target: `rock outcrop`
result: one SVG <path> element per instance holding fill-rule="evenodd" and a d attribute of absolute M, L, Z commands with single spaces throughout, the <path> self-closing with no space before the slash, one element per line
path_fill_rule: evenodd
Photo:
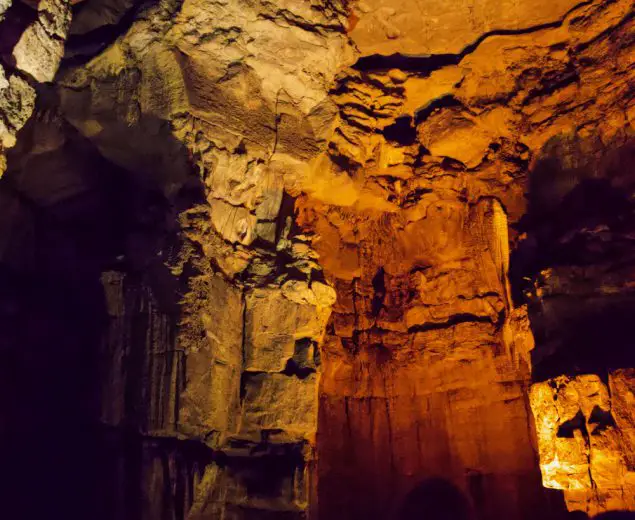
<path fill-rule="evenodd" d="M 632 369 L 619 369 L 609 374 L 608 386 L 596 375 L 563 376 L 532 385 L 530 397 L 532 409 L 536 418 L 541 467 L 544 485 L 554 489 L 563 489 L 569 510 L 580 510 L 593 514 L 608 510 L 633 510 L 635 506 L 633 502 L 635 478 L 633 463 L 633 411 L 634 385 Z"/>
<path fill-rule="evenodd" d="M 515 254 L 513 288 L 508 284 L 509 247 L 525 249 L 531 233 L 521 236 L 515 229 L 527 229 L 536 207 L 548 207 L 535 197 L 566 197 L 576 181 L 552 189 L 540 183 L 566 182 L 557 178 L 540 180 L 544 157 L 564 139 L 595 141 L 594 160 L 625 145 L 632 134 L 632 116 L 626 115 L 632 79 L 631 5 L 579 5 L 556 23 L 487 36 L 453 60 L 376 56 L 360 59 L 354 69 L 341 75 L 333 96 L 340 108 L 340 122 L 329 145 L 330 164 L 315 172 L 318 183 L 297 201 L 302 232 L 315 235 L 314 246 L 338 297 L 322 353 L 323 366 L 318 437 L 318 502 L 321 516 L 355 518 L 388 515 L 421 479 L 443 476 L 468 495 L 481 518 L 521 518 L 528 508 L 540 509 L 542 517 L 560 514 L 541 489 L 537 478 L 528 387 L 545 367 L 537 361 L 546 348 L 541 333 L 535 349 L 531 331 L 541 326 L 536 320 L 537 304 L 528 309 L 512 298 L 533 275 L 525 253 Z M 586 509 L 592 514 L 618 505 L 606 502 Z M 550 327 L 558 329 L 561 318 L 550 313 Z M 568 373 L 574 367 L 561 365 L 558 373 Z M 543 221 L 553 230 L 554 218 Z M 539 246 L 535 255 L 549 254 Z M 610 183 L 623 183 L 617 174 Z M 329 190 L 337 182 L 342 189 Z"/>
<path fill-rule="evenodd" d="M 311 160 L 324 150 L 337 109 L 328 94 L 337 70 L 352 63 L 354 53 L 344 32 L 344 8 L 335 4 L 226 2 L 158 2 L 152 5 L 86 2 L 78 7 L 56 91 L 50 91 L 11 158 L 6 178 L 27 202 L 64 212 L 76 205 L 75 220 L 95 209 L 89 169 L 112 190 L 123 188 L 104 175 L 103 166 L 128 173 L 122 181 L 130 195 L 118 205 L 128 229 L 112 226 L 118 240 L 97 252 L 84 282 L 103 286 L 104 304 L 96 311 L 101 338 L 90 340 L 96 384 L 83 390 L 99 397 L 84 417 L 97 429 L 95 442 L 117 461 L 99 470 L 113 484 L 95 491 L 101 499 L 87 504 L 92 518 L 104 514 L 96 504 L 113 503 L 111 514 L 203 518 L 274 515 L 304 518 L 309 498 L 317 414 L 317 350 L 336 295 L 324 281 L 314 250 L 292 228 L 293 199 L 285 189 L 285 178 L 302 178 Z M 45 234 L 39 220 L 10 192 L 6 195 L 16 209 L 7 226 L 7 256 L 34 248 L 27 231 Z M 46 166 L 60 163 L 59 171 L 47 189 L 33 181 L 47 178 Z M 39 268 L 19 257 L 10 266 L 26 276 Z M 60 255 L 69 255 L 69 272 L 77 266 L 73 243 L 60 245 Z M 87 159 L 64 172 L 74 153 Z M 45 346 L 36 340 L 27 347 L 35 354 Z M 96 247 L 101 238 L 97 235 L 81 244 Z M 47 266 L 57 261 L 35 256 Z M 73 277 L 64 269 L 63 282 Z M 127 496 L 118 489 L 132 488 Z"/>
<path fill-rule="evenodd" d="M 628 0 L 497 2 L 468 3 L 313 0 L 152 0 L 85 0 L 79 3 L 0 1 L 0 174 L 0 277 L 0 342 L 5 416 L 0 417 L 16 495 L 36 463 L 53 486 L 11 518 L 64 512 L 67 518 L 123 519 L 400 518 L 444 512 L 455 518 L 503 519 L 562 518 L 576 510 L 592 515 L 614 509 L 634 509 L 633 358 L 631 348 L 633 204 L 633 7 Z M 50 447 L 37 441 L 47 431 Z"/>
<path fill-rule="evenodd" d="M 0 4 L 0 177 L 6 168 L 6 151 L 15 145 L 16 134 L 24 125 L 33 112 L 38 85 L 53 80 L 64 51 L 64 43 L 68 33 L 71 20 L 71 11 L 69 2 L 62 0 L 43 0 L 33 3 L 20 0 L 3 0 Z"/>

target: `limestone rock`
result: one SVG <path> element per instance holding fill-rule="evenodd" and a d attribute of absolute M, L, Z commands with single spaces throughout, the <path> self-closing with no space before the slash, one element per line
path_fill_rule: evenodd
<path fill-rule="evenodd" d="M 2 147 L 6 149 L 15 146 L 15 134 L 26 122 L 30 116 L 33 110 L 35 102 L 35 90 L 24 80 L 18 76 L 11 74 L 8 78 L 3 77 L 3 84 L 0 84 L 0 109 L 2 112 L 2 120 L 0 120 L 0 136 Z"/>
<path fill-rule="evenodd" d="M 611 398 L 607 387 L 598 376 L 589 374 L 570 378 L 565 376 L 533 385 L 530 392 L 530 400 L 536 423 L 543 484 L 548 487 L 565 490 L 565 497 L 570 509 L 580 508 L 579 499 L 594 489 L 604 497 L 599 504 L 608 499 L 603 507 L 618 509 L 629 509 L 633 478 L 627 465 L 627 456 L 632 453 L 632 440 L 628 423 L 623 411 L 621 421 L 617 421 L 618 411 L 622 409 L 619 403 L 628 395 L 628 391 L 623 394 L 611 392 Z M 628 376 L 621 370 L 609 375 L 610 385 L 617 390 L 616 385 L 628 385 Z M 626 431 L 620 431 L 623 424 Z"/>
<path fill-rule="evenodd" d="M 315 432 L 317 408 L 317 380 L 314 373 L 303 379 L 282 374 L 256 374 L 246 376 L 245 389 L 241 419 L 240 431 L 241 435 L 255 435 L 259 437 L 262 433 L 271 432 L 271 438 L 274 442 L 278 439 L 283 442 L 296 441 L 300 439 L 310 439 Z"/>
<path fill-rule="evenodd" d="M 597 302 L 543 297 L 522 310 L 514 309 L 523 281 L 508 278 L 514 242 L 513 228 L 525 213 L 532 214 L 523 195 L 542 183 L 532 177 L 545 144 L 586 124 L 591 134 L 620 146 L 628 141 L 627 122 L 618 115 L 633 71 L 617 64 L 624 76 L 615 82 L 612 65 L 603 60 L 602 30 L 619 32 L 614 52 L 623 57 L 632 52 L 626 3 L 612 6 L 559 4 L 517 19 L 520 23 L 551 17 L 553 22 L 508 34 L 473 32 L 436 33 L 434 24 L 444 25 L 441 15 L 422 21 L 408 9 L 437 10 L 445 16 L 462 16 L 460 7 L 446 13 L 442 5 L 394 5 L 356 4 L 349 31 L 364 56 L 354 69 L 341 73 L 333 98 L 339 107 L 339 118 L 324 161 L 312 172 L 306 193 L 296 204 L 302 233 L 317 236 L 313 243 L 326 276 L 338 293 L 331 324 L 322 346 L 318 452 L 321 465 L 320 514 L 329 517 L 387 517 L 396 500 L 432 467 L 458 486 L 465 486 L 465 473 L 475 468 L 489 474 L 522 473 L 529 481 L 537 475 L 530 445 L 503 448 L 502 438 L 531 438 L 531 411 L 522 404 L 532 378 L 544 379 L 543 369 L 580 371 L 548 357 L 547 343 L 564 324 L 558 318 L 574 321 L 577 308 L 594 308 Z M 550 454 L 541 455 L 546 485 L 566 485 L 571 493 L 587 494 L 595 466 L 604 490 L 605 505 L 619 501 L 619 492 L 608 483 L 620 472 L 621 449 L 615 430 L 599 428 L 590 442 L 574 427 L 569 437 L 558 437 L 556 428 Z M 488 505 L 481 505 L 480 516 L 520 517 L 524 500 L 507 500 L 502 486 L 494 485 L 488 491 L 506 511 L 487 512 Z M 574 420 L 580 406 L 560 410 L 555 406 L 544 410 L 544 423 Z M 499 464 L 470 450 L 471 443 L 515 454 Z M 445 436 L 438 440 L 415 404 L 426 400 Z M 478 415 L 479 440 L 463 440 L 459 431 Z M 512 424 L 513 433 L 501 434 L 496 425 L 495 414 Z M 422 57 L 426 45 L 457 55 Z M 614 287 L 597 277 L 589 294 Z M 588 251 L 601 251 L 600 234 L 586 230 L 584 236 L 598 236 Z M 617 122 L 592 130 L 608 111 Z M 553 213 L 536 219 L 546 228 L 555 227 Z M 577 258 L 579 239 L 572 239 L 567 258 Z M 337 492 L 351 481 L 366 492 Z M 589 61 L 569 61 L 574 49 L 584 52 Z M 545 328 L 535 318 L 540 309 L 551 318 Z M 503 401 L 496 413 L 481 408 L 483 402 L 496 403 Z M 565 194 L 575 173 L 560 176 Z M 630 291 L 621 289 L 614 302 L 628 302 Z M 559 452 L 567 452 L 569 460 L 549 466 Z M 593 383 L 585 381 L 584 399 L 591 401 Z M 541 488 L 536 481 L 532 501 L 540 502 Z M 571 357 L 584 357 L 570 340 Z M 629 221 L 625 204 L 620 222 Z M 451 462 L 456 451 L 461 452 L 460 462 Z M 592 402 L 607 411 L 605 401 Z"/>
<path fill-rule="evenodd" d="M 161 139 L 168 141 L 173 135 L 195 154 L 204 154 L 204 168 L 217 197 L 221 197 L 231 204 L 243 204 L 251 210 L 260 188 L 255 182 L 275 155 L 297 154 L 303 158 L 317 154 L 320 145 L 314 134 L 323 130 L 299 123 L 324 104 L 329 83 L 340 63 L 348 63 L 352 55 L 340 30 L 339 14 L 327 8 L 306 9 L 300 1 L 280 10 L 269 4 L 227 3 L 212 5 L 193 0 L 185 2 L 169 16 L 175 16 L 174 22 L 163 17 L 158 7 L 149 24 L 142 21 L 133 24 L 128 33 L 105 52 L 84 66 L 65 73 L 63 102 L 68 109 L 69 118 L 107 154 L 123 164 L 136 165 L 135 150 L 126 150 L 126 137 L 138 127 L 147 128 L 152 116 L 168 123 L 174 121 L 176 129 L 162 128 Z M 165 171 L 169 162 L 157 157 L 157 166 L 173 182 L 179 182 L 179 178 Z M 114 106 L 130 123 L 123 126 L 110 117 Z M 241 162 L 250 168 L 246 175 L 237 171 Z M 122 88 L 113 90 L 107 86 L 113 81 L 122 83 Z M 239 179 L 229 192 L 227 183 L 234 183 L 232 176 Z M 123 82 L 128 93 L 122 97 L 114 93 L 124 91 Z M 325 29 L 312 30 L 312 23 Z"/>
<path fill-rule="evenodd" d="M 473 6 L 469 5 L 451 6 L 440 0 L 420 4 L 401 0 L 397 2 L 386 0 L 364 0 L 355 6 L 355 18 L 349 29 L 352 37 L 364 55 L 378 54 L 389 55 L 395 53 L 415 55 L 457 54 L 476 42 L 482 35 L 502 29 L 520 31 L 529 30 L 533 27 L 557 22 L 578 3 L 572 0 L 544 1 L 533 4 L 519 4 L 508 2 L 485 1 Z"/>
<path fill-rule="evenodd" d="M 311 290 L 305 282 L 288 282 L 281 290 L 275 288 L 255 289 L 246 295 L 245 339 L 245 369 L 251 371 L 279 372 L 285 369 L 287 362 L 295 355 L 297 342 L 304 339 L 320 341 L 330 313 L 330 300 L 320 292 L 324 289 Z"/>
<path fill-rule="evenodd" d="M 63 0 L 45 0 L 38 3 L 38 19 L 25 30 L 13 50 L 13 56 L 17 68 L 29 75 L 39 82 L 49 82 L 53 80 L 64 51 L 64 43 L 70 24 L 71 16 L 69 4 Z"/>
<path fill-rule="evenodd" d="M 35 5 L 36 11 L 30 24 L 25 26 L 24 20 L 28 20 L 32 17 L 20 14 L 20 8 L 10 11 L 12 0 L 3 0 L 0 4 L 0 20 L 4 37 L 0 44 L 0 53 L 4 54 L 5 60 L 0 65 L 0 177 L 4 173 L 6 166 L 6 151 L 15 145 L 17 133 L 33 113 L 36 94 L 35 85 L 39 82 L 49 82 L 53 80 L 63 54 L 65 41 L 71 21 L 71 12 L 69 3 L 64 0 L 43 0 Z M 22 9 L 31 9 L 20 4 Z M 10 68 L 5 64 L 10 62 Z"/>
<path fill-rule="evenodd" d="M 4 14 L 10 6 L 12 4 L 12 0 L 4 0 L 0 1 L 0 22 L 4 18 Z"/>
<path fill-rule="evenodd" d="M 45 495 L 63 473 L 82 517 L 189 518 L 392 518 L 411 494 L 440 478 L 477 518 L 561 518 L 565 508 L 595 513 L 616 508 L 635 509 L 631 320 L 634 301 L 633 209 L 632 2 L 620 0 L 447 3 L 394 0 L 173 1 L 85 0 L 72 7 L 75 18 L 61 73 L 55 76 L 72 11 L 67 1 L 0 1 L 0 171 L 9 170 L 0 188 L 0 362 L 9 446 L 38 448 L 31 464 L 16 464 L 23 481 L 48 453 Z M 66 453 L 79 453 L 87 423 L 95 430 L 94 455 L 67 469 Z M 563 490 L 566 505 L 546 494 L 544 487 Z M 55 516 L 56 498 L 38 500 Z M 21 439 L 21 426 L 34 426 L 31 437 Z M 7 40 L 6 23 L 18 30 Z M 24 508 L 36 501 L 14 500 Z M 48 431 L 62 421 L 63 432 Z"/>
<path fill-rule="evenodd" d="M 631 472 L 635 470 L 635 455 L 634 451 L 635 443 L 635 424 L 633 416 L 634 411 L 633 406 L 634 391 L 633 382 L 633 369 L 619 369 L 609 374 L 609 386 L 611 397 L 611 405 L 612 413 L 617 427 L 622 437 L 621 445 L 628 471 Z"/>
<path fill-rule="evenodd" d="M 233 242 L 238 242 L 247 246 L 251 244 L 256 238 L 256 232 L 255 228 L 257 221 L 255 216 L 251 214 L 246 208 L 232 206 L 220 200 L 212 200 L 211 207 L 212 223 L 221 236 L 226 240 Z"/>
<path fill-rule="evenodd" d="M 485 156 L 490 143 L 496 138 L 477 126 L 470 118 L 458 113 L 454 114 L 448 111 L 443 111 L 436 117 L 431 116 L 420 130 L 422 143 L 434 155 L 451 158 L 461 162 L 469 168 L 477 166 Z"/>
<path fill-rule="evenodd" d="M 180 396 L 179 426 L 181 430 L 191 435 L 208 435 L 213 432 L 217 432 L 220 438 L 214 441 L 221 445 L 223 436 L 235 432 L 239 404 L 240 380 L 243 361 L 243 327 L 244 305 L 241 292 L 218 276 L 213 276 L 210 280 L 208 290 L 209 308 L 203 309 L 200 316 L 208 340 L 198 348 L 194 348 L 186 353 L 185 389 Z"/>
<path fill-rule="evenodd" d="M 98 0 L 88 2 L 79 10 L 73 21 L 71 29 L 71 34 L 76 35 L 86 34 L 99 28 L 108 25 L 113 26 L 119 23 L 123 17 L 134 4 L 133 0 Z"/>

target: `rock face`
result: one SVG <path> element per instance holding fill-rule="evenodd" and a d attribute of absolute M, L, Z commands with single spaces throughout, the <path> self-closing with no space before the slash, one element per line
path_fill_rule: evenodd
<path fill-rule="evenodd" d="M 535 415 L 540 452 L 541 468 L 544 486 L 556 489 L 562 489 L 569 509 L 585 510 L 592 514 L 607 510 L 633 510 L 634 485 L 633 464 L 633 396 L 634 382 L 632 369 L 620 369 L 610 373 L 608 386 L 596 375 L 580 375 L 573 378 L 564 376 L 532 385 L 530 395 L 531 405 Z"/>
<path fill-rule="evenodd" d="M 152 0 L 86 0 L 75 3 L 0 1 L 0 162 L 0 249 L 0 298 L 1 434 L 18 507 L 9 517 L 188 520 L 413 518 L 498 519 L 566 518 L 567 510 L 593 515 L 615 509 L 635 510 L 632 334 L 633 288 L 633 15 L 629 0 L 450 3 L 316 0 Z M 29 472 L 37 465 L 49 483 L 42 501 L 29 500 Z"/>
<path fill-rule="evenodd" d="M 300 224 L 305 234 L 313 234 L 323 268 L 339 294 L 323 349 L 318 438 L 318 506 L 321 518 L 392 516 L 410 490 L 426 479 L 444 477 L 466 495 L 480 518 L 524 518 L 540 509 L 542 518 L 561 514 L 541 488 L 537 477 L 528 387 L 545 369 L 568 373 L 577 367 L 538 361 L 554 331 L 566 328 L 559 317 L 578 308 L 561 304 L 561 315 L 546 310 L 547 296 L 527 309 L 511 297 L 533 276 L 529 262 L 550 262 L 540 243 L 533 258 L 523 251 L 538 234 L 534 212 L 549 207 L 539 196 L 567 198 L 582 179 L 552 179 L 543 171 L 544 159 L 563 140 L 596 142 L 592 162 L 627 143 L 633 127 L 622 115 L 629 82 L 614 79 L 615 66 L 601 63 L 607 45 L 628 77 L 628 31 L 630 6 L 580 6 L 552 27 L 539 27 L 526 34 L 490 35 L 454 65 L 423 58 L 362 58 L 354 70 L 342 75 L 333 95 L 340 108 L 340 122 L 328 147 L 332 164 L 315 173 L 321 183 L 343 185 L 335 194 L 319 186 L 298 201 Z M 567 506 L 593 513 L 629 504 L 594 498 L 587 479 L 589 506 L 567 499 Z M 519 224 L 528 235 L 512 234 L 512 247 L 516 245 L 513 286 L 508 284 L 509 250 L 508 226 Z M 541 332 L 540 304 L 550 330 L 537 335 L 535 349 L 531 331 Z M 623 490 L 619 479 L 606 489 L 617 498 Z M 539 438 L 542 468 L 544 445 L 557 437 Z M 558 192 L 540 184 L 566 182 Z M 555 228 L 552 213 L 540 229 Z M 571 358 L 582 360 L 584 355 L 572 345 Z M 608 183 L 617 186 L 621 177 L 617 171 Z M 610 249 L 619 245 L 606 230 Z M 587 177 L 601 178 L 601 167 Z M 574 281 L 570 292 L 584 290 Z M 628 298 L 625 287 L 618 299 Z M 530 193 L 528 207 L 522 193 Z"/>
<path fill-rule="evenodd" d="M 378 54 L 387 56 L 396 53 L 408 55 L 438 55 L 459 54 L 482 39 L 486 35 L 498 32 L 521 33 L 534 28 L 558 23 L 569 11 L 577 6 L 579 2 L 572 0 L 558 0 L 550 2 L 542 0 L 521 3 L 508 1 L 485 0 L 481 2 L 463 2 L 457 5 L 438 0 L 426 2 L 399 0 L 366 0 L 353 4 L 350 27 L 350 36 L 364 55 Z"/>
<path fill-rule="evenodd" d="M 10 158 L 5 186 L 8 212 L 3 261 L 26 278 L 43 269 L 61 285 L 74 280 L 80 256 L 93 254 L 81 282 L 95 288 L 95 336 L 84 341 L 92 363 L 84 376 L 92 381 L 76 392 L 92 396 L 89 409 L 67 415 L 92 425 L 91 445 L 72 454 L 81 468 L 81 458 L 96 460 L 92 474 L 83 478 L 82 518 L 220 518 L 305 517 L 309 501 L 317 414 L 318 347 L 335 299 L 307 239 L 293 229 L 293 198 L 285 188 L 306 177 L 310 162 L 324 150 L 337 111 L 328 94 L 337 70 L 352 63 L 354 54 L 343 29 L 345 10 L 336 4 L 245 2 L 159 2 L 142 6 L 133 3 L 87 2 L 78 5 L 63 67 Z M 100 225 L 112 220 L 113 242 L 104 241 L 100 231 L 59 245 L 59 256 L 46 257 L 33 236 L 47 236 L 58 212 L 74 221 L 96 211 Z M 100 183 L 113 194 L 121 190 L 121 200 L 102 209 L 94 199 Z M 21 347 L 28 359 L 47 347 L 40 337 Z M 74 368 L 54 366 L 61 375 L 74 371 L 81 362 L 68 352 Z M 20 360 L 25 356 L 12 337 L 9 350 Z M 68 484 L 78 482 L 80 473 L 69 465 Z M 68 296 L 79 307 L 84 294 Z M 55 462 L 46 456 L 44 465 L 54 470 Z M 71 167 L 75 155 L 86 160 Z"/>
<path fill-rule="evenodd" d="M 24 125 L 33 112 L 38 84 L 52 81 L 57 70 L 64 51 L 64 44 L 71 21 L 70 4 L 64 0 L 42 0 L 32 5 L 28 2 L 4 0 L 0 4 L 0 177 L 6 169 L 5 151 L 15 145 L 16 134 Z"/>

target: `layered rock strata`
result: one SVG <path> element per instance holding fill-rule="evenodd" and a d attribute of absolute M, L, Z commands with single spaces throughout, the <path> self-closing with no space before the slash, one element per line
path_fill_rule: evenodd
<path fill-rule="evenodd" d="M 607 510 L 634 510 L 633 437 L 633 369 L 619 369 L 610 373 L 608 385 L 595 374 L 572 377 L 563 376 L 533 385 L 530 396 L 532 408 L 536 418 L 540 452 L 540 460 L 544 486 L 556 489 L 563 489 L 568 509 L 584 511 L 593 515 Z"/>
<path fill-rule="evenodd" d="M 56 449 L 35 449 L 25 468 L 39 463 L 51 479 L 60 468 L 53 451 L 68 459 L 61 481 L 70 485 L 47 493 L 53 511 L 80 495 L 67 517 L 115 519 L 389 518 L 450 509 L 456 518 L 560 518 L 569 509 L 594 513 L 632 507 L 631 357 L 626 354 L 631 296 L 630 270 L 633 107 L 633 9 L 628 1 L 550 2 L 452 7 L 443 3 L 300 1 L 85 1 L 75 6 L 65 57 L 54 88 L 41 87 L 35 116 L 14 139 L 34 108 L 35 86 L 52 80 L 70 14 L 53 24 L 46 1 L 29 10 L 32 35 L 3 46 L 3 70 L 10 70 L 0 107 L 4 150 L 13 146 L 2 185 L 1 275 L 10 288 L 1 301 L 7 393 L 14 383 L 24 390 L 26 407 L 7 400 L 7 446 L 37 446 L 37 434 L 60 422 L 67 428 L 49 437 Z M 598 319 L 612 331 L 609 349 L 585 322 Z M 77 445 L 66 437 L 65 430 L 90 432 Z M 55 295 L 66 291 L 68 304 L 56 307 Z M 37 39 L 49 52 L 34 52 Z"/>
<path fill-rule="evenodd" d="M 284 188 L 284 176 L 302 177 L 311 159 L 323 150 L 337 111 L 328 96 L 336 70 L 351 63 L 353 54 L 343 29 L 344 11 L 336 5 L 250 3 L 158 2 L 151 5 L 103 4 L 113 19 L 101 20 L 96 3 L 79 4 L 57 90 L 47 90 L 34 121 L 25 129 L 6 172 L 7 199 L 15 210 L 6 223 L 6 266 L 27 278 L 40 267 L 23 259 L 35 248 L 35 258 L 63 284 L 72 282 L 81 255 L 92 255 L 82 283 L 98 288 L 92 318 L 100 337 L 84 339 L 92 364 L 85 369 L 92 383 L 76 391 L 91 396 L 90 407 L 75 414 L 91 426 L 91 445 L 70 455 L 98 457 L 93 471 L 84 479 L 86 515 L 91 517 L 254 518 L 279 515 L 304 519 L 309 500 L 317 410 L 318 347 L 335 298 L 306 239 L 292 229 L 293 200 Z M 113 216 L 96 206 L 94 184 L 122 191 L 121 201 L 109 201 L 127 227 L 112 226 L 113 242 L 103 243 L 99 233 L 59 245 L 59 256 L 68 256 L 68 267 L 40 253 L 29 232 L 46 236 L 49 224 L 32 215 L 31 205 L 56 220 L 80 220 L 97 210 L 100 226 Z M 78 369 L 77 352 L 70 350 L 68 368 L 54 364 L 61 375 Z M 40 339 L 28 343 L 29 355 L 37 355 L 45 346 Z M 72 305 L 80 305 L 84 294 L 68 294 Z M 72 164 L 74 154 L 86 160 Z"/>
<path fill-rule="evenodd" d="M 408 491 L 423 479 L 442 476 L 461 489 L 481 518 L 524 518 L 532 508 L 545 517 L 561 514 L 540 489 L 527 388 L 547 365 L 566 374 L 573 367 L 537 362 L 545 347 L 541 334 L 535 350 L 531 330 L 538 326 L 533 305 L 530 322 L 520 297 L 513 303 L 507 279 L 509 257 L 508 222 L 512 226 L 511 247 L 536 239 L 532 234 L 519 235 L 536 210 L 569 195 L 578 180 L 545 178 L 544 159 L 564 140 L 595 142 L 595 159 L 625 145 L 632 134 L 632 18 L 629 4 L 578 6 L 556 23 L 510 34 L 493 34 L 448 61 L 400 57 L 360 59 L 355 70 L 342 75 L 333 96 L 340 107 L 340 122 L 329 145 L 330 164 L 315 171 L 313 190 L 299 200 L 299 222 L 305 233 L 315 235 L 314 247 L 339 296 L 324 344 L 318 439 L 318 502 L 321 516 L 353 518 L 392 514 Z M 516 256 L 514 292 L 521 291 L 532 269 L 524 253 Z M 623 503 L 586 508 L 592 514 Z M 541 437 L 539 456 L 550 440 Z M 567 499 L 570 509 L 580 509 L 580 504 Z M 530 208 L 523 194 L 529 193 Z"/>

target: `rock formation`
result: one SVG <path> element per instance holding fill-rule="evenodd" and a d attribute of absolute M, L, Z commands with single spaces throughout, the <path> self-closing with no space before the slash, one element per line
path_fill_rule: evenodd
<path fill-rule="evenodd" d="M 593 514 L 605 510 L 620 509 L 633 510 L 633 412 L 632 408 L 633 392 L 633 369 L 620 369 L 610 373 L 608 386 L 595 374 L 580 375 L 573 378 L 564 375 L 545 382 L 533 384 L 531 391 L 531 404 L 536 418 L 540 452 L 541 469 L 545 486 L 556 489 L 563 489 L 568 508 L 587 510 Z"/>
<path fill-rule="evenodd" d="M 611 510 L 635 510 L 635 427 L 632 341 L 634 201 L 633 6 L 628 0 L 439 2 L 312 0 L 84 0 L 80 2 L 0 0 L 0 282 L 0 332 L 3 450 L 12 480 L 9 518 L 156 519 L 185 520 L 292 518 L 330 519 L 397 518 L 560 519 L 577 510 L 591 516 Z M 37 500 L 28 500 L 34 467 L 47 483 Z"/>
<path fill-rule="evenodd" d="M 5 151 L 15 145 L 16 134 L 24 125 L 33 112 L 37 88 L 39 84 L 53 80 L 64 51 L 64 43 L 70 26 L 71 16 L 70 3 L 64 0 L 42 0 L 37 2 L 2 0 L 0 4 L 0 176 L 6 168 Z"/>

